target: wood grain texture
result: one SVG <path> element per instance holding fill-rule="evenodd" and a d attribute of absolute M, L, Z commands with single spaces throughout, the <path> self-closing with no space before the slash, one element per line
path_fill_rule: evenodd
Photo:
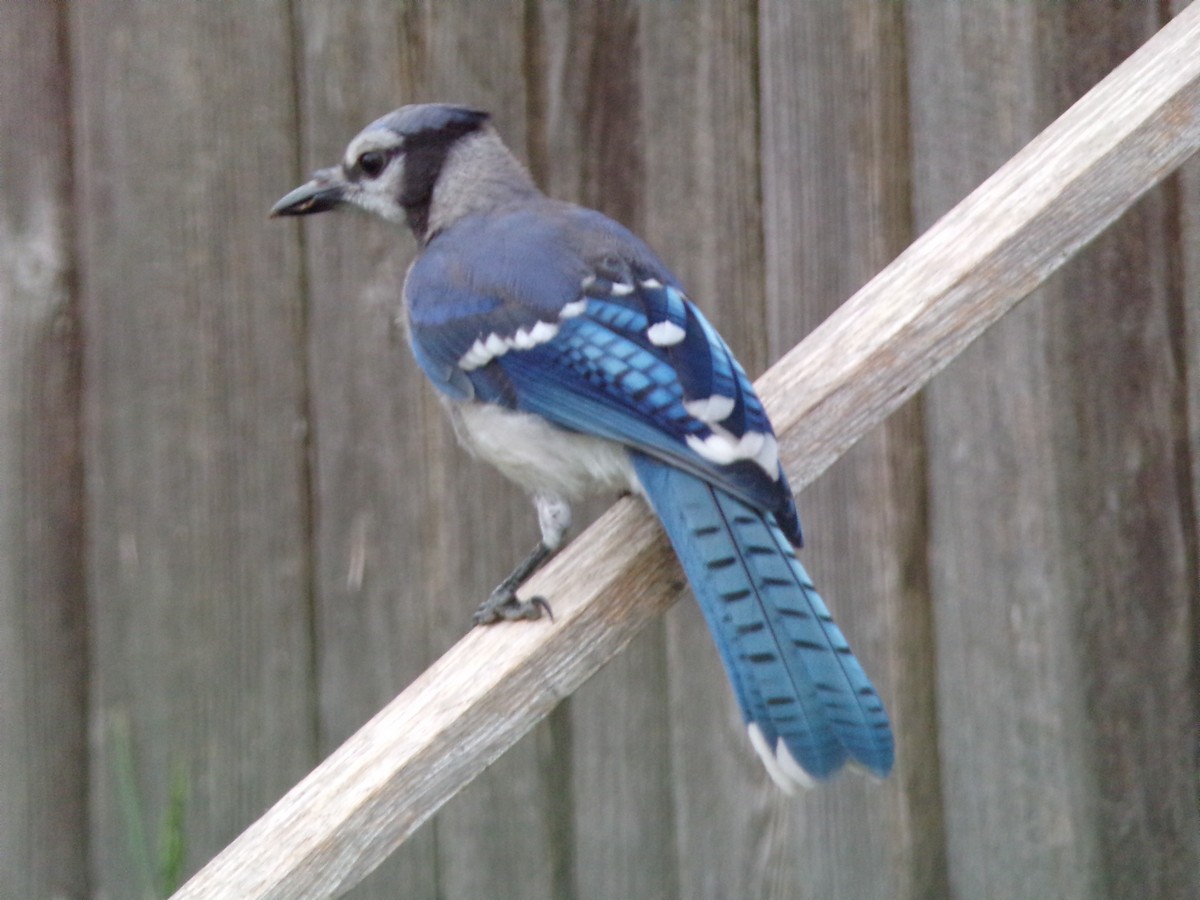
<path fill-rule="evenodd" d="M 1055 412 L 1046 391 L 1047 365 L 1042 350 L 1046 308 L 1037 300 L 1023 307 L 970 348 L 928 392 L 927 409 L 930 425 L 931 549 L 939 640 L 938 667 L 948 847 L 952 884 L 963 894 L 1027 895 L 1048 886 L 1052 894 L 1073 897 L 1095 896 L 1099 886 L 1088 879 L 1098 866 L 1079 787 L 1068 781 L 1074 771 L 1064 754 L 1080 741 L 1081 703 L 1063 596 L 1067 596 L 1057 561 L 1067 552 L 1055 526 L 1049 424 Z M 934 68 L 956 74 L 942 91 L 923 94 L 913 112 L 918 227 L 926 224 L 1045 125 L 1050 109 L 1038 94 L 1037 9 L 1017 3 L 992 7 L 990 16 L 920 8 L 911 33 L 915 83 Z"/>
<path fill-rule="evenodd" d="M 759 381 L 764 400 L 775 412 L 787 463 L 803 486 L 866 431 L 895 409 L 963 347 L 1200 145 L 1200 61 L 1193 51 L 1200 34 L 1199 7 L 1189 9 L 889 266 Z M 559 622 L 472 632 L 185 887 L 180 896 L 295 896 L 332 891 L 357 880 L 469 779 L 495 758 L 674 598 L 679 578 L 647 512 L 624 500 L 529 584 L 529 590 L 554 595 Z"/>
<path fill-rule="evenodd" d="M 309 438 L 314 467 L 314 599 L 320 747 L 323 755 L 332 751 L 435 659 L 441 649 L 433 640 L 428 597 L 431 499 L 426 478 L 413 476 L 412 468 L 425 457 L 429 436 L 423 432 L 424 378 L 411 360 L 395 318 L 403 275 L 412 251 L 393 229 L 363 217 L 358 221 L 318 217 L 298 227 L 275 223 L 263 226 L 281 231 L 304 247 L 304 269 L 280 274 L 304 300 L 308 313 L 308 388 L 312 424 Z M 293 27 L 303 162 L 282 174 L 274 192 L 280 195 L 313 170 L 339 159 L 351 135 L 413 93 L 420 69 L 421 20 L 414 4 L 368 3 L 338 6 L 314 1 L 298 6 Z M 404 884 L 411 898 L 436 897 L 437 849 L 432 827 L 415 836 L 355 892 L 358 897 L 386 895 L 386 885 Z M 389 77 L 362 78 L 362 59 Z"/>
<path fill-rule="evenodd" d="M 1168 353 L 1173 284 L 1167 256 L 1173 230 L 1160 191 L 1142 201 L 1038 293 L 1039 297 L 972 347 L 929 391 L 931 466 L 942 732 L 952 883 L 963 895 L 1186 896 L 1196 892 L 1195 758 L 1189 740 L 1197 721 L 1189 661 L 1195 642 L 1179 497 L 1187 495 L 1172 448 L 1179 445 L 1168 409 L 1182 390 Z M 911 47 L 926 75 L 941 74 L 940 89 L 924 93 L 914 114 L 918 208 L 923 224 L 1154 31 L 1151 7 L 1129 6 L 1097 16 L 1097 4 L 1040 9 L 1023 4 L 960 15 L 954 10 L 917 7 Z"/>
<path fill-rule="evenodd" d="M 179 892 L 178 897 L 283 897 L 331 895 L 356 882 L 447 799 L 495 759 L 674 599 L 680 586 L 677 573 L 663 563 L 670 551 L 647 511 L 627 500 L 618 504 L 589 530 L 589 550 L 575 542 L 528 583 L 530 591 L 551 590 L 556 598 L 555 623 L 518 623 L 473 630 L 260 820 Z M 581 559 L 596 553 L 598 565 L 582 566 Z M 482 715 L 483 728 L 471 723 Z"/>
<path fill-rule="evenodd" d="M 799 481 L 806 484 L 848 448 L 847 437 L 864 433 L 857 419 L 875 415 L 881 403 L 889 412 L 911 397 L 922 384 L 930 360 L 941 368 L 1012 306 L 995 302 L 998 296 L 1024 296 L 1194 151 L 1196 129 L 1197 61 L 1190 57 L 1188 41 L 1195 39 L 1200 11 L 1191 6 L 1049 127 L 927 232 L 811 334 L 810 340 L 840 346 L 836 360 L 804 358 L 808 348 L 795 348 L 762 379 L 763 389 L 779 397 L 772 407 L 772 419 L 787 426 L 804 416 L 805 432 L 790 432 L 784 441 L 805 441 Z M 966 250 L 951 266 L 927 267 L 924 261 L 951 242 Z M 875 348 L 902 335 L 903 357 L 889 358 L 887 367 L 876 366 Z M 864 329 L 862 317 L 869 316 L 879 329 Z M 786 390 L 789 381 L 800 389 Z"/>
<path fill-rule="evenodd" d="M 1200 733 L 1200 698 L 1192 665 L 1200 641 L 1193 610 L 1198 594 L 1189 539 L 1191 518 L 1183 410 L 1186 400 L 1185 358 L 1179 332 L 1185 300 L 1180 270 L 1179 182 L 1171 180 L 1145 197 L 1053 279 L 1046 352 L 1053 365 L 1049 388 L 1057 411 L 1052 435 L 1066 542 L 1077 549 L 1066 564 L 1072 578 L 1071 627 L 1083 670 L 1085 733 L 1079 768 L 1087 771 L 1101 864 L 1100 881 L 1107 896 L 1179 897 L 1200 894 L 1200 764 L 1195 737 Z M 1069 103 L 1157 28 L 1157 11 L 1122 5 L 1102 29 L 1096 28 L 1093 4 L 1058 9 L 1062 40 L 1054 87 L 1056 100 Z"/>
<path fill-rule="evenodd" d="M 435 395 L 415 365 L 397 323 L 403 276 L 413 249 L 411 238 L 382 223 L 333 217 L 305 222 L 312 332 L 310 351 L 315 430 L 318 586 L 317 598 L 323 746 L 331 750 L 466 631 L 474 607 L 536 540 L 535 518 L 527 499 L 458 449 Z M 471 4 L 470 9 L 433 3 L 359 4 L 349 8 L 304 4 L 296 29 L 304 47 L 297 60 L 310 168 L 331 163 L 361 126 L 401 104 L 450 98 L 490 109 L 516 148 L 523 145 L 524 94 L 506 89 L 521 73 L 526 31 L 519 4 Z M 396 884 L 405 884 L 406 896 L 550 895 L 557 892 L 555 858 L 560 846 L 555 773 L 540 748 L 554 740 L 549 726 L 488 773 L 356 892 L 356 896 L 394 896 Z M 384 77 L 363 78 L 363 60 Z"/>
<path fill-rule="evenodd" d="M 78 311 L 72 285 L 70 86 L 61 10 L 56 4 L 0 4 L 0 117 L 6 133 L 0 144 L 0 798 L 0 897 L 84 896 L 88 892 L 86 790 L 86 610 L 81 574 L 83 555 Z"/>
<path fill-rule="evenodd" d="M 179 866 L 186 875 L 224 845 L 317 760 L 311 659 L 300 297 L 280 273 L 299 272 L 300 258 L 285 232 L 266 228 L 262 186 L 294 166 L 288 9 L 279 1 L 230 10 L 216 5 L 98 2 L 71 6 L 76 143 L 79 154 L 80 281 L 85 334 L 91 671 L 91 783 L 93 893 L 99 896 L 141 896 L 168 890 L 159 871 Z"/>
<path fill-rule="evenodd" d="M 1200 158 L 1193 158 L 1182 166 L 1178 173 L 1179 281 L 1182 301 L 1172 334 L 1183 343 L 1177 352 L 1185 373 L 1185 394 L 1183 411 L 1178 414 L 1186 424 L 1188 465 L 1184 468 L 1185 476 L 1190 478 L 1192 503 L 1190 515 L 1185 515 L 1189 556 L 1194 584 L 1200 585 L 1200 535 L 1196 532 L 1200 518 L 1200 366 L 1194 362 L 1200 358 Z M 1186 631 L 1194 636 L 1200 633 L 1200 591 L 1194 591 L 1192 599 L 1190 618 Z M 1200 696 L 1200 647 L 1194 647 L 1192 655 L 1193 696 Z M 1172 6 L 1181 12 L 1189 0 L 1175 0 Z M 1192 637 L 1199 645 L 1200 638 Z"/>
<path fill-rule="evenodd" d="M 670 718 L 663 625 L 655 621 L 597 676 L 575 693 L 557 721 L 568 747 L 564 803 L 571 816 L 570 844 L 559 848 L 561 866 L 572 874 L 562 888 L 569 897 L 677 896 Z M 654 202 L 648 190 L 646 158 L 651 149 L 641 126 L 650 113 L 644 106 L 645 81 L 641 72 L 645 5 L 624 0 L 586 4 L 565 4 L 550 0 L 539 4 L 530 74 L 536 87 L 531 112 L 538 126 L 530 132 L 530 155 L 535 178 L 553 195 L 594 207 L 643 234 L 647 212 Z M 577 522 L 583 526 L 614 499 L 606 496 L 576 510 Z"/>
<path fill-rule="evenodd" d="M 701 306 L 753 376 L 766 367 L 766 355 L 757 73 L 758 36 L 755 3 L 704 2 L 688 4 L 642 4 L 641 74 L 644 109 L 641 142 L 646 152 L 645 236 L 682 279 L 692 300 Z M 745 730 L 703 616 L 690 596 L 666 617 L 678 887 L 673 896 L 705 897 L 753 894 L 755 871 L 760 870 L 763 821 L 761 765 L 748 747 Z"/>
<path fill-rule="evenodd" d="M 929 526 L 925 518 L 924 423 L 919 400 L 912 400 L 855 446 L 798 498 L 807 544 L 803 559 L 829 607 L 877 685 L 889 709 L 899 750 L 896 769 L 885 790 L 864 779 L 844 779 L 793 804 L 770 792 L 772 828 L 761 836 L 767 862 L 755 875 L 763 884 L 751 893 L 775 896 L 922 898 L 947 895 L 934 691 L 935 677 L 931 603 L 925 557 Z M 903 10 L 899 5 L 863 2 L 850 4 L 765 4 L 762 8 L 763 195 L 771 356 L 786 352 L 911 241 L 907 83 Z"/>
<path fill-rule="evenodd" d="M 520 747 L 498 761 L 441 813 L 435 823 L 439 892 L 445 896 L 548 897 L 563 893 L 563 871 L 555 864 L 568 832 L 561 797 L 564 774 L 554 749 L 559 739 L 550 725 L 543 725 Z M 432 568 L 424 589 L 438 651 L 451 645 L 469 628 L 471 612 L 537 541 L 536 519 L 529 500 L 486 465 L 470 459 L 456 444 L 435 392 L 426 386 L 418 428 L 428 439 L 419 477 L 427 478 L 430 504 L 426 511 Z M 469 103 L 491 111 L 510 145 L 523 157 L 530 117 L 526 90 L 518 88 L 525 70 L 526 39 L 525 4 L 517 0 L 492 3 L 468 2 L 457 7 L 438 2 L 423 2 L 414 94 L 401 98 L 404 102 L 446 100 Z"/>

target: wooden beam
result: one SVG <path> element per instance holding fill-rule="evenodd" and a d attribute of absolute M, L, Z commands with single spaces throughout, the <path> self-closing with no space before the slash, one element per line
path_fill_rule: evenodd
<path fill-rule="evenodd" d="M 1200 146 L 1200 5 L 1194 3 L 918 240 L 758 382 L 780 434 L 783 457 L 797 487 L 808 483 L 867 431 L 912 395 L 951 359 Z M 675 600 L 683 581 L 656 524 L 641 503 L 621 501 L 529 584 L 526 590 L 553 597 L 556 621 L 499 625 L 472 631 L 183 887 L 178 898 L 326 896 L 356 884 L 434 812 Z"/>

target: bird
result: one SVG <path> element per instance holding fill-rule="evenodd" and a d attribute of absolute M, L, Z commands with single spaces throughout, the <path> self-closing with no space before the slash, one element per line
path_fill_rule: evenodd
<path fill-rule="evenodd" d="M 540 617 L 551 610 L 545 598 L 519 599 L 522 583 L 561 547 L 572 520 L 571 502 L 601 492 L 629 492 L 643 497 L 661 521 L 712 634 L 753 745 L 772 780 L 787 794 L 827 781 L 847 766 L 883 779 L 893 766 L 894 738 L 882 701 L 795 553 L 804 544 L 799 518 L 770 420 L 741 364 L 674 275 L 642 239 L 603 213 L 546 196 L 504 143 L 488 112 L 462 104 L 432 103 L 403 106 L 369 124 L 349 142 L 340 163 L 319 170 L 273 205 L 271 216 L 304 216 L 341 208 L 365 211 L 411 231 L 418 249 L 404 281 L 400 313 L 415 360 L 439 393 L 460 445 L 526 490 L 535 506 L 541 539 L 474 613 L 475 624 Z"/>

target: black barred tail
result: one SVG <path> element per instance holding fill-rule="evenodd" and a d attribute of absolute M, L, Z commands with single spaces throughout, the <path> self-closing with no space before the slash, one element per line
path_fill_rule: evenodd
<path fill-rule="evenodd" d="M 881 701 L 772 515 L 756 509 L 697 477 L 635 452 L 633 456 L 639 480 L 668 534 L 709 625 L 747 723 L 751 740 L 774 780 L 787 791 L 832 777 L 848 760 L 881 777 L 889 774 L 895 750 L 889 722 Z"/>

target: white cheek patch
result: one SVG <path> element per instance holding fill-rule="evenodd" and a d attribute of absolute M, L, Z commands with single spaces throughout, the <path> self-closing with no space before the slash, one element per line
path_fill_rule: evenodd
<path fill-rule="evenodd" d="M 680 343 L 686 336 L 686 331 L 672 321 L 662 321 L 649 326 L 646 331 L 647 337 L 652 344 L 661 347 L 671 346 Z"/>
<path fill-rule="evenodd" d="M 735 399 L 720 395 L 714 395 L 698 400 L 684 401 L 683 405 L 688 414 L 697 419 L 710 424 L 718 423 L 726 419 L 733 411 L 735 407 Z"/>
<path fill-rule="evenodd" d="M 718 465 L 727 465 L 744 460 L 752 461 L 759 465 L 773 481 L 779 478 L 778 449 L 777 441 L 772 435 L 761 432 L 748 432 L 738 439 L 720 427 L 714 427 L 712 434 L 702 439 L 694 435 L 688 435 L 685 440 L 689 448 L 705 459 Z"/>
<path fill-rule="evenodd" d="M 458 361 L 459 368 L 465 371 L 470 371 L 485 365 L 513 349 L 526 350 L 551 341 L 558 334 L 558 325 L 538 320 L 530 329 L 520 328 L 513 336 L 506 338 L 496 333 L 492 333 L 485 338 L 477 339 Z"/>
<path fill-rule="evenodd" d="M 405 209 L 394 202 L 386 191 L 381 192 L 364 189 L 360 186 L 351 183 L 344 198 L 346 202 L 354 205 L 387 221 L 403 225 L 407 223 Z"/>

